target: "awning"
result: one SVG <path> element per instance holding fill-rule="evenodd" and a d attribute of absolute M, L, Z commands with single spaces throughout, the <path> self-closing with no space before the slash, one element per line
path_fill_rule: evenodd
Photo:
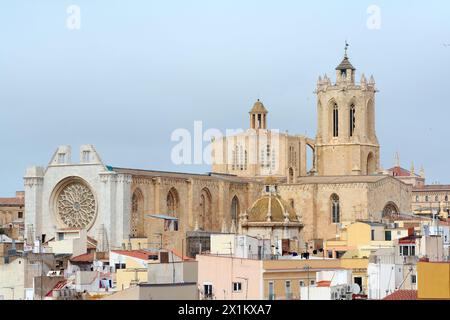
<path fill-rule="evenodd" d="M 175 221 L 179 220 L 178 219 L 178 218 L 166 215 L 160 214 L 147 214 L 148 217 L 156 218 L 161 219 Z"/>

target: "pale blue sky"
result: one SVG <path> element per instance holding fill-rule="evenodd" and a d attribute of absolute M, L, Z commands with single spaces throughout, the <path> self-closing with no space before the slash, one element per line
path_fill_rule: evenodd
<path fill-rule="evenodd" d="M 128 167 L 195 172 L 207 172 L 209 166 L 174 166 L 170 160 L 170 152 L 175 143 L 170 141 L 170 133 L 177 128 L 193 129 L 194 120 L 203 120 L 205 128 L 247 128 L 248 111 L 255 100 L 260 97 L 268 109 L 270 127 L 314 137 L 316 128 L 315 84 L 319 74 L 334 75 L 334 69 L 342 58 L 345 38 L 350 42 L 349 56 L 358 73 L 374 74 L 379 90 L 376 107 L 376 128 L 381 147 L 382 167 L 392 167 L 394 151 L 399 151 L 403 167 L 409 168 L 414 159 L 417 171 L 423 163 L 429 182 L 449 183 L 448 156 L 450 106 L 447 99 L 450 89 L 450 4 L 446 1 L 244 1 L 202 1 L 22 0 L 0 1 L 0 196 L 8 196 L 23 188 L 22 177 L 28 165 L 46 165 L 58 145 L 71 144 L 76 155 L 79 144 L 94 144 L 107 164 Z M 81 30 L 73 31 L 66 28 L 67 8 L 71 3 L 81 7 Z M 367 29 L 367 9 L 372 3 L 381 7 L 381 30 Z"/>

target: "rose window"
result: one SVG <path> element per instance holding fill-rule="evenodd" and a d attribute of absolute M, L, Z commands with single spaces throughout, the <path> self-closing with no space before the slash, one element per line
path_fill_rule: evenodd
<path fill-rule="evenodd" d="M 64 187 L 58 195 L 56 204 L 58 215 L 61 220 L 66 226 L 76 228 L 86 228 L 92 224 L 95 218 L 96 212 L 96 204 L 94 196 L 90 189 L 80 182 L 74 182 Z"/>

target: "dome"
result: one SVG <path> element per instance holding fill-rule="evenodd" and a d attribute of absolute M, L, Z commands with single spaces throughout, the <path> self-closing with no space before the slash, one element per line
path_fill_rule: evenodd
<path fill-rule="evenodd" d="M 267 109 L 264 106 L 262 102 L 258 99 L 253 106 L 250 112 L 251 113 L 268 113 Z"/>
<path fill-rule="evenodd" d="M 281 197 L 273 195 L 267 195 L 260 198 L 256 201 L 251 208 L 248 214 L 248 222 L 266 222 L 269 209 L 269 201 L 271 204 L 271 222 L 284 222 L 285 218 L 284 215 L 287 211 L 289 215 L 289 220 L 292 222 L 298 220 L 294 209 L 285 201 Z"/>

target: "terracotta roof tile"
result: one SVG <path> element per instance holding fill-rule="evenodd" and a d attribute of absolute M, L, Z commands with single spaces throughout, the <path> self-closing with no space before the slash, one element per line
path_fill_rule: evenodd
<path fill-rule="evenodd" d="M 407 177 L 411 176 L 411 172 L 401 167 L 397 166 L 389 169 L 387 170 L 392 173 L 393 176 L 406 177 Z M 414 176 L 416 176 L 418 177 L 415 173 Z"/>
<path fill-rule="evenodd" d="M 148 260 L 152 259 L 149 257 L 157 255 L 158 257 L 158 253 L 156 252 L 151 252 L 143 250 L 112 250 L 112 252 L 119 254 L 128 256 L 144 260 Z"/>
<path fill-rule="evenodd" d="M 73 262 L 90 263 L 92 263 L 94 258 L 94 254 L 92 253 L 87 253 L 71 258 L 70 261 Z"/>
<path fill-rule="evenodd" d="M 4 205 L 19 206 L 24 206 L 24 198 L 18 197 L 15 197 L 11 198 L 0 198 L 0 205 Z"/>
<path fill-rule="evenodd" d="M 385 297 L 383 300 L 417 300 L 418 295 L 417 294 L 417 290 L 398 290 L 393 293 Z"/>

